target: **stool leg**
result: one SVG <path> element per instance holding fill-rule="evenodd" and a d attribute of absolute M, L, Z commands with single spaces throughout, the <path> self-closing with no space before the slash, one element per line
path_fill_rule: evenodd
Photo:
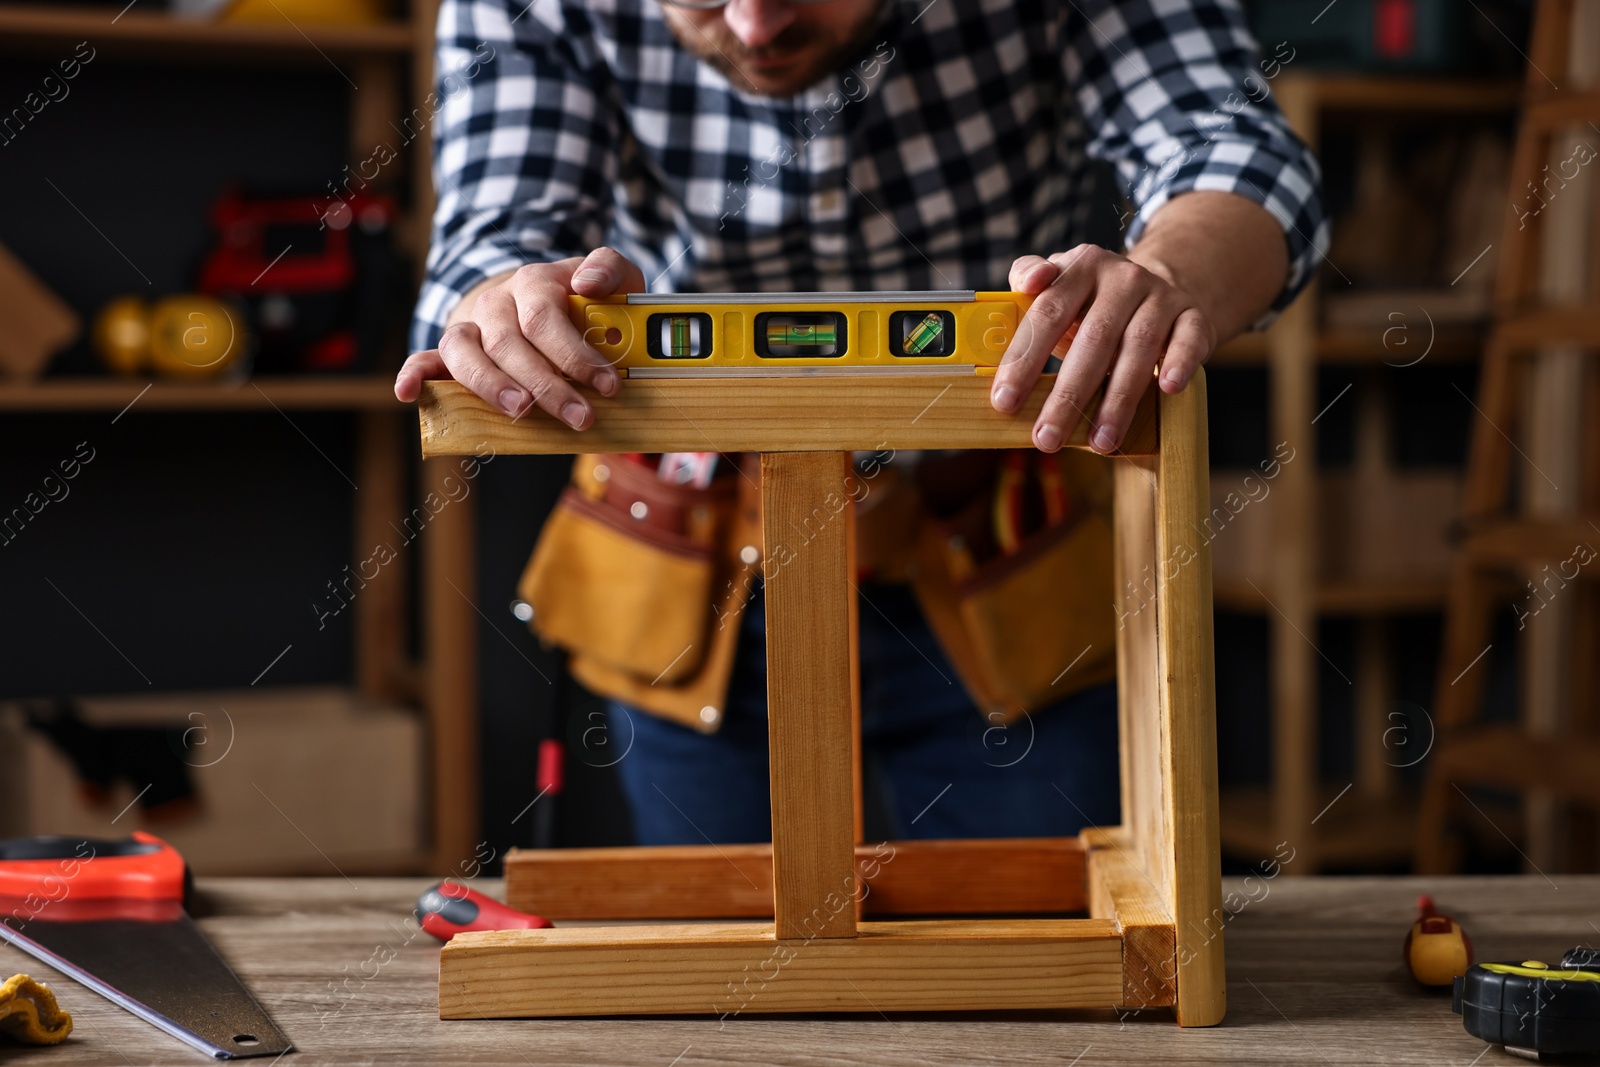
<path fill-rule="evenodd" d="M 854 587 L 850 570 L 852 514 L 849 454 L 825 453 L 768 453 L 762 455 L 762 484 L 773 863 L 776 936 L 780 938 L 853 937 L 856 933 L 858 892 L 855 867 L 854 754 Z"/>

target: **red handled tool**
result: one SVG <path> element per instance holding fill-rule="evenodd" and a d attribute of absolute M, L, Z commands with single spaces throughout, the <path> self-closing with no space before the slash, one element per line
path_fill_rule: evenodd
<path fill-rule="evenodd" d="M 282 1054 L 293 1047 L 183 909 L 189 875 L 181 855 L 167 843 L 145 832 L 136 832 L 126 840 L 37 837 L 0 841 L 0 939 L 43 961 L 172 1036 L 217 1059 Z"/>
<path fill-rule="evenodd" d="M 552 928 L 553 924 L 547 919 L 514 910 L 502 903 L 463 885 L 450 882 L 440 882 L 422 893 L 417 901 L 416 914 L 423 930 L 442 941 L 448 942 L 457 932 Z"/>

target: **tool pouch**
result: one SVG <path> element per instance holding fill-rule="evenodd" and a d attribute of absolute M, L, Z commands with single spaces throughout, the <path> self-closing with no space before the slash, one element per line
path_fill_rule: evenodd
<path fill-rule="evenodd" d="M 1042 458 L 1061 465 L 1074 494 L 1067 519 L 1032 530 L 1003 552 L 993 546 L 994 494 L 986 491 L 953 516 L 924 523 L 917 542 L 913 589 L 929 624 L 984 714 L 1005 722 L 1115 677 L 1115 623 L 1109 484 L 1102 471 L 1075 456 Z"/>
<path fill-rule="evenodd" d="M 705 489 L 663 483 L 652 469 L 619 456 L 579 456 L 570 481 L 545 525 L 517 588 L 533 609 L 532 627 L 542 640 L 566 648 L 574 676 L 600 694 L 635 704 L 704 731 L 718 726 L 738 627 L 724 622 L 730 614 L 736 616 L 753 582 L 753 567 L 737 555 L 743 546 L 739 478 L 721 478 Z"/>

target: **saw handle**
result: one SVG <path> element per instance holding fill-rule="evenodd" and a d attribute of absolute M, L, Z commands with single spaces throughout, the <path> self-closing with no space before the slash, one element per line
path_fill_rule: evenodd
<path fill-rule="evenodd" d="M 116 840 L 62 836 L 40 836 L 0 841 L 0 898 L 17 898 L 56 902 L 66 900 L 184 901 L 187 870 L 182 856 L 165 841 L 142 831 L 135 831 L 128 839 Z"/>
<path fill-rule="evenodd" d="M 418 898 L 416 914 L 423 930 L 442 941 L 448 942 L 457 932 L 552 928 L 553 924 L 547 919 L 514 910 L 506 905 L 468 887 L 453 882 L 440 882 L 422 893 Z"/>

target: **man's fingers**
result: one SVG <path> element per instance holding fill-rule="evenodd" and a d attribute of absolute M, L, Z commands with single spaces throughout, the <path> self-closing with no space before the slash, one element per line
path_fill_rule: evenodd
<path fill-rule="evenodd" d="M 1174 324 L 1173 331 L 1160 367 L 1160 386 L 1167 394 L 1181 391 L 1193 377 L 1198 367 L 1208 359 L 1215 345 L 1215 335 L 1210 325 L 1197 309 L 1190 308 L 1181 313 Z"/>
<path fill-rule="evenodd" d="M 578 264 L 571 277 L 571 291 L 581 296 L 595 298 L 622 293 L 643 292 L 646 288 L 641 268 L 612 248 L 602 247 L 593 251 Z"/>
<path fill-rule="evenodd" d="M 1010 269 L 1008 282 L 1013 292 L 1036 295 L 1059 276 L 1060 267 L 1038 255 L 1026 255 L 1015 260 Z"/>
<path fill-rule="evenodd" d="M 409 356 L 397 374 L 394 386 L 395 396 L 403 403 L 412 403 L 418 399 L 422 381 L 447 378 L 450 374 L 438 350 L 433 349 L 415 353 Z"/>
<path fill-rule="evenodd" d="M 607 396 L 615 395 L 621 380 L 607 359 L 584 339 L 570 317 L 565 292 L 548 280 L 517 287 L 507 298 L 513 306 L 503 314 L 504 319 L 515 324 L 521 339 L 569 377 L 588 385 Z M 521 351 L 513 344 L 508 344 L 509 351 Z"/>
<path fill-rule="evenodd" d="M 1150 384 L 1153 370 L 1172 328 L 1177 309 L 1172 302 L 1153 296 L 1138 307 L 1123 332 L 1119 349 L 1089 436 L 1089 445 L 1100 454 L 1112 453 L 1121 444 L 1139 401 Z"/>
<path fill-rule="evenodd" d="M 485 294 L 478 307 L 482 312 L 479 323 L 482 350 L 492 361 L 526 388 L 533 403 L 570 424 L 583 423 L 588 414 L 588 404 L 556 370 L 549 352 L 528 336 L 528 313 L 515 295 L 502 289 Z M 547 320 L 558 320 L 576 338 L 576 332 L 562 311 L 547 301 L 535 301 L 533 307 L 545 309 Z M 531 405 L 527 399 L 514 415 L 524 414 Z M 612 376 L 611 391 L 616 389 L 615 372 L 600 367 Z"/>
<path fill-rule="evenodd" d="M 1019 408 L 1037 380 L 1046 360 L 1059 340 L 1072 325 L 1095 284 L 1092 272 L 1067 269 L 1059 272 L 1055 280 L 1039 293 L 1022 319 L 997 369 L 991 391 L 991 404 L 997 410 L 1009 413 Z"/>
<path fill-rule="evenodd" d="M 1058 370 L 1056 384 L 1035 423 L 1033 438 L 1037 447 L 1046 452 L 1056 451 L 1086 414 L 1085 405 L 1104 381 L 1106 372 L 1116 354 L 1130 320 L 1150 290 L 1143 271 L 1118 257 L 1118 262 L 1109 264 L 1097 272 L 1095 295 Z M 1069 269 L 1063 276 L 1064 280 L 1076 273 Z"/>
<path fill-rule="evenodd" d="M 441 340 L 439 352 L 451 374 L 479 396 L 514 418 L 523 416 L 535 405 L 576 429 L 584 429 L 589 423 L 593 414 L 584 399 L 521 339 L 506 340 L 514 331 L 507 330 L 492 343 L 504 358 L 508 344 L 520 344 L 527 349 L 514 360 L 518 374 L 515 379 L 490 358 L 479 325 L 464 321 L 449 327 Z"/>

